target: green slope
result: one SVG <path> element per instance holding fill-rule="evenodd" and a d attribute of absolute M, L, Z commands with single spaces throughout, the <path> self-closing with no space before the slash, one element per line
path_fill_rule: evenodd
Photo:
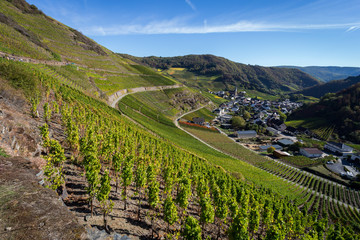
<path fill-rule="evenodd" d="M 321 82 L 307 74 L 296 69 L 254 66 L 234 62 L 224 58 L 211 55 L 191 55 L 175 57 L 151 57 L 139 58 L 123 54 L 122 56 L 137 62 L 156 68 L 164 70 L 168 74 L 173 76 L 180 81 L 190 86 L 213 90 L 235 89 L 235 86 L 241 89 L 246 89 L 255 90 L 266 93 L 275 94 L 300 90 L 304 88 L 316 85 Z"/>
<path fill-rule="evenodd" d="M 171 141 L 176 145 L 182 148 L 206 159 L 212 163 L 218 165 L 235 174 L 239 173 L 245 177 L 247 181 L 254 183 L 258 186 L 269 188 L 276 192 L 295 200 L 299 196 L 293 193 L 292 185 L 266 172 L 247 163 L 221 153 L 207 146 L 189 135 L 176 127 L 173 123 L 173 120 L 176 116 L 179 110 L 175 109 L 171 109 L 171 94 L 166 101 L 166 94 L 159 92 L 143 92 L 129 95 L 123 98 L 119 103 L 119 107 L 121 111 L 151 131 L 160 136 Z M 161 115 L 162 110 L 167 110 Z M 162 99 L 159 104 L 158 99 Z M 160 94 L 162 97 L 158 98 Z"/>
<path fill-rule="evenodd" d="M 340 80 L 330 81 L 324 84 L 318 85 L 308 88 L 305 89 L 301 91 L 297 92 L 297 94 L 302 94 L 308 96 L 312 96 L 318 98 L 322 97 L 323 96 L 328 93 L 335 93 L 347 88 L 359 82 L 360 82 L 360 76 L 356 76 L 358 77 L 349 77 L 343 80 Z"/>
<path fill-rule="evenodd" d="M 62 24 L 44 14 L 34 6 L 29 4 L 23 0 L 1 0 L 0 5 L 0 53 L 4 53 L 11 57 L 13 55 L 19 58 L 30 58 L 32 62 L 40 62 L 46 65 L 46 71 L 54 72 L 53 74 L 73 82 L 94 95 L 106 97 L 121 89 L 145 86 L 170 85 L 174 84 L 174 81 L 155 72 L 151 68 L 145 67 L 123 58 L 100 45 L 82 34 L 78 31 Z M 63 66 L 68 63 L 76 67 Z"/>
<path fill-rule="evenodd" d="M 356 76 L 360 75 L 360 68 L 358 67 L 348 67 L 326 66 L 310 66 L 306 67 L 290 66 L 281 66 L 279 67 L 286 68 L 293 68 L 298 69 L 309 74 L 310 75 L 324 82 L 329 82 L 334 80 L 338 80 L 347 78 L 351 76 Z"/>
<path fill-rule="evenodd" d="M 348 88 L 337 93 L 331 93 L 327 94 L 317 103 L 303 106 L 302 108 L 295 112 L 289 117 L 289 121 L 302 122 L 301 126 L 305 124 L 310 125 L 316 125 L 312 128 L 322 128 L 324 129 L 333 126 L 335 131 L 339 137 L 348 139 L 355 142 L 360 143 L 360 83 L 357 83 Z M 317 119 L 316 124 L 312 119 Z"/>

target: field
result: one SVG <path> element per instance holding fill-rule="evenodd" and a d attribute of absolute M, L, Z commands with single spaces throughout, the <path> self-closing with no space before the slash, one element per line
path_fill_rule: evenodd
<path fill-rule="evenodd" d="M 214 114 L 209 110 L 207 108 L 203 108 L 195 112 L 185 115 L 183 118 L 189 121 L 193 121 L 191 120 L 195 117 L 201 117 L 205 119 L 205 122 L 209 122 L 215 118 L 215 114 Z"/>
<path fill-rule="evenodd" d="M 325 126 L 323 125 L 327 125 L 327 123 L 326 119 L 320 118 L 306 118 L 308 119 L 296 120 L 287 121 L 284 123 L 288 126 L 295 127 L 293 128 L 303 127 L 311 129 L 315 129 Z"/>
<path fill-rule="evenodd" d="M 201 91 L 201 94 L 206 97 L 211 101 L 218 106 L 222 103 L 226 102 L 227 100 L 212 94 L 206 91 Z"/>
<path fill-rule="evenodd" d="M 279 160 L 290 165 L 295 166 L 300 168 L 304 167 L 315 166 L 320 165 L 332 159 L 325 158 L 327 159 L 311 159 L 307 157 L 303 156 L 288 156 L 290 157 L 285 157 Z"/>

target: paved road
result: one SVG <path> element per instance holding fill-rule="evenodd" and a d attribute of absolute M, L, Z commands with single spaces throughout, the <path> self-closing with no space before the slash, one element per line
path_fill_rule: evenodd
<path fill-rule="evenodd" d="M 170 89 L 183 87 L 183 85 L 178 84 L 176 85 L 172 85 L 158 86 L 146 87 L 142 87 L 127 89 L 122 89 L 115 93 L 110 96 L 108 102 L 111 107 L 116 108 L 117 103 L 124 97 L 130 94 L 139 93 L 137 92 L 153 91 L 157 91 L 166 89 Z"/>

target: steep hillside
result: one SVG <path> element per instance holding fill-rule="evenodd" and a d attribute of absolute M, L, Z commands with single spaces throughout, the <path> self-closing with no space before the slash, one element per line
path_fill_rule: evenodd
<path fill-rule="evenodd" d="M 162 77 L 150 69 L 131 63 L 119 64 L 119 69 L 112 70 L 101 64 L 109 60 L 122 60 L 101 47 L 106 56 L 94 49 L 85 51 L 93 56 L 94 69 L 85 64 L 81 46 L 68 42 L 69 47 L 80 51 L 77 65 L 67 65 L 63 59 L 69 55 L 64 51 L 46 59 L 30 55 L 26 58 L 20 54 L 0 59 L 0 147 L 9 155 L 19 155 L 25 158 L 0 158 L 0 239 L 82 239 L 126 239 L 125 234 L 132 239 L 311 239 L 338 237 L 346 239 L 358 239 L 360 217 L 357 209 L 360 205 L 359 192 L 323 182 L 318 178 L 302 175 L 262 156 L 263 169 L 251 165 L 210 148 L 179 129 L 170 121 L 168 127 L 162 122 L 185 110 L 196 108 L 198 103 L 207 103 L 196 91 L 179 89 L 164 89 L 158 92 L 139 92 L 126 96 L 119 104 L 127 112 L 141 119 L 154 129 L 158 127 L 163 134 L 157 134 L 141 127 L 116 109 L 88 94 L 87 83 L 94 83 L 93 88 L 99 88 L 95 80 L 108 81 L 108 77 L 119 74 L 120 67 L 125 67 L 131 76 L 152 77 L 161 82 Z M 39 17 L 44 25 L 49 19 L 34 7 L 20 0 L 11 2 L 1 1 L 1 12 L 15 11 L 19 18 L 31 20 Z M 44 56 L 55 49 L 42 41 L 44 35 L 33 35 L 51 50 L 25 39 L 24 44 L 35 44 Z M 34 174 L 40 171 L 22 171 L 20 166 L 32 167 L 31 161 L 44 170 L 35 178 Z M 298 184 L 293 184 L 277 176 L 285 172 L 294 178 Z M 255 153 L 243 150 L 242 158 L 258 160 L 254 158 Z M 20 26 L 30 33 L 28 28 L 14 20 Z M 90 236 L 83 235 L 85 227 L 87 231 Z M 270 168 L 272 174 L 262 170 Z M 165 138 L 166 133 L 174 138 Z M 109 237 L 105 230 L 113 234 Z M 132 84 L 139 79 L 134 77 Z M 10 50 L 16 48 L 12 44 Z"/>
<path fill-rule="evenodd" d="M 323 123 L 329 124 L 333 124 L 335 127 L 335 131 L 340 137 L 344 136 L 353 141 L 360 143 L 360 83 L 358 83 L 344 90 L 337 93 L 331 93 L 327 94 L 321 99 L 319 103 L 314 104 L 305 106 L 301 109 L 293 113 L 289 118 L 293 120 L 310 119 L 308 118 L 327 119 Z"/>
<path fill-rule="evenodd" d="M 312 76 L 321 81 L 326 82 L 343 79 L 347 78 L 351 76 L 356 76 L 360 75 L 360 68 L 358 67 L 347 67 L 327 66 L 329 67 L 315 66 L 302 67 L 294 66 L 280 66 L 278 67 L 285 68 L 293 68 L 298 69 Z"/>
<path fill-rule="evenodd" d="M 175 84 L 171 79 L 164 77 L 148 68 L 137 64 L 121 57 L 93 41 L 78 31 L 59 22 L 47 16 L 39 10 L 33 5 L 29 5 L 25 0 L 0 0 L 0 57 L 4 57 L 20 61 L 30 62 L 42 65 L 43 71 L 55 76 L 60 80 L 70 85 L 95 96 L 101 96 L 105 98 L 110 95 L 121 89 L 145 86 L 170 85 Z"/>
<path fill-rule="evenodd" d="M 328 93 L 335 93 L 347 88 L 359 82 L 360 82 L 360 75 L 356 77 L 350 77 L 343 80 L 336 80 L 328 82 L 327 83 L 310 87 L 296 93 L 302 94 L 308 96 L 312 96 L 317 98 L 321 98 L 323 96 Z"/>
<path fill-rule="evenodd" d="M 267 93 L 275 94 L 281 92 L 287 92 L 294 91 L 319 84 L 319 81 L 303 72 L 296 69 L 276 68 L 247 65 L 234 62 L 224 58 L 211 55 L 191 55 L 176 57 L 150 57 L 138 58 L 125 55 L 120 55 L 122 56 L 158 69 L 167 70 L 168 73 L 181 81 L 185 84 L 197 86 L 201 88 L 207 88 L 213 90 L 221 90 L 226 89 L 233 90 L 235 86 L 241 89 L 252 89 Z M 171 72 L 174 71 L 182 71 L 182 73 L 177 75 Z M 195 75 L 186 76 L 187 71 Z M 202 83 L 206 80 L 206 84 Z"/>

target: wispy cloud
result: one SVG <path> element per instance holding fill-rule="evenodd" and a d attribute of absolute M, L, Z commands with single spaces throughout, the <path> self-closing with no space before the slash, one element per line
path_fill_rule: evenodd
<path fill-rule="evenodd" d="M 196 11 L 196 7 L 195 6 L 191 1 L 192 0 L 185 0 L 185 1 L 192 9 L 192 10 Z"/>
<path fill-rule="evenodd" d="M 310 30 L 341 29 L 348 31 L 352 31 L 359 29 L 360 23 L 323 24 L 293 24 L 295 25 L 287 24 L 273 24 L 257 22 L 241 21 L 232 24 L 220 25 L 210 25 L 206 22 L 200 26 L 190 26 L 183 24 L 174 18 L 173 20 L 159 21 L 155 21 L 144 25 L 138 24 L 113 26 L 109 27 L 95 26 L 87 28 L 81 29 L 85 34 L 96 36 L 123 35 L 145 34 L 149 35 L 162 34 L 196 34 L 219 33 L 249 32 L 286 32 Z"/>
<path fill-rule="evenodd" d="M 349 27 L 346 31 L 346 32 L 350 32 L 355 31 L 360 29 L 360 26 L 353 26 Z"/>

